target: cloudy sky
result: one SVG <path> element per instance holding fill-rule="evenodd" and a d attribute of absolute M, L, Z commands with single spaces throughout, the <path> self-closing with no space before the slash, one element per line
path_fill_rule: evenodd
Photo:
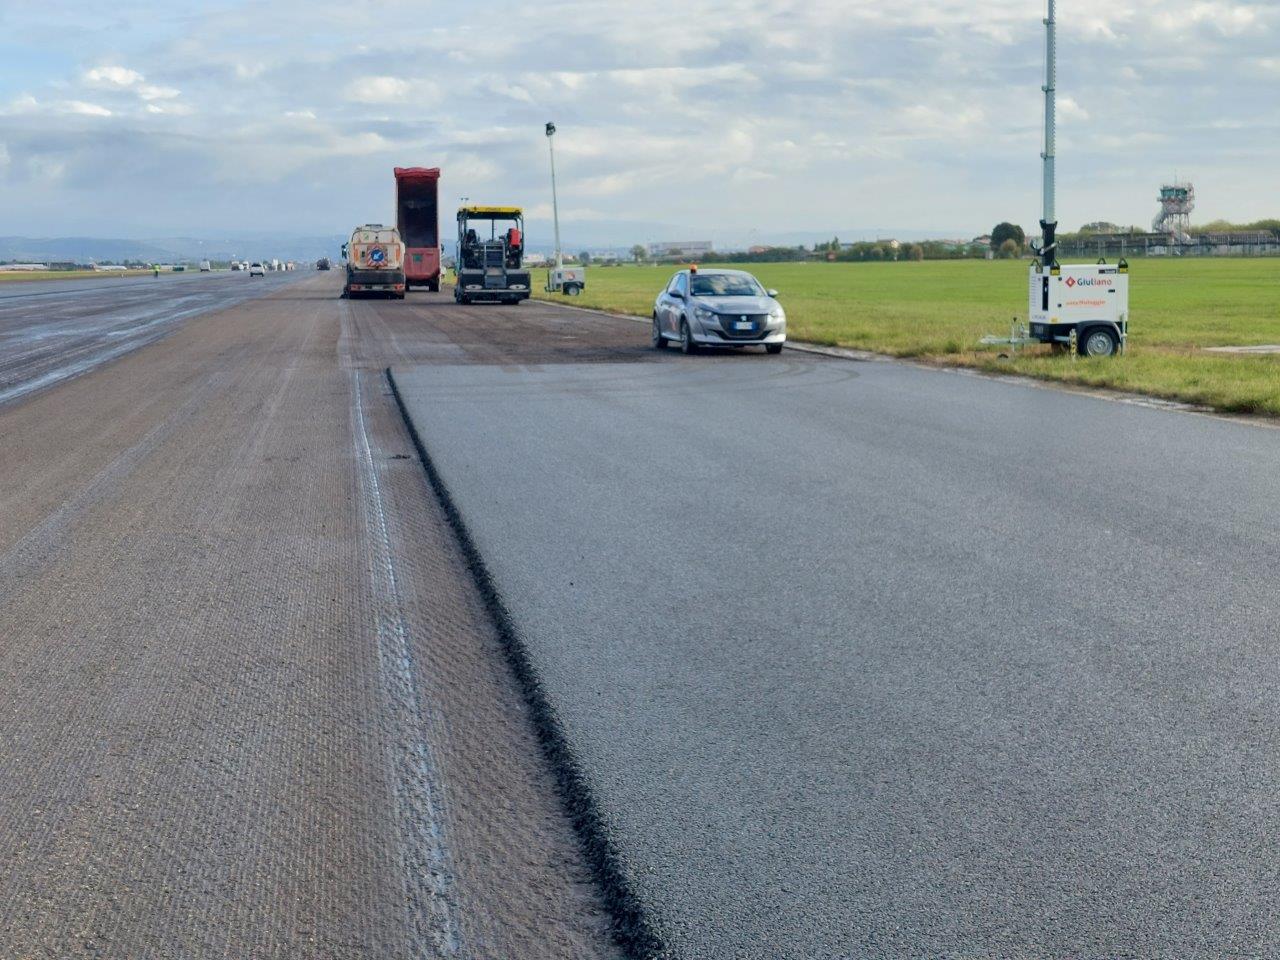
<path fill-rule="evenodd" d="M 522 202 L 537 222 L 550 209 L 544 121 L 556 120 L 562 211 L 567 221 L 645 232 L 655 222 L 689 227 L 703 236 L 765 238 L 780 232 L 835 229 L 914 230 L 971 235 L 1006 217 L 1030 226 L 1037 220 L 1043 0 L 915 0 L 672 0 L 461 4 L 453 2 L 51 0 L 35 3 L 0 0 L 0 234 L 146 236 L 256 230 L 337 233 L 360 221 L 391 217 L 392 165 L 440 165 L 445 201 Z M 1062 0 L 1060 215 L 1069 228 L 1093 219 L 1148 223 L 1159 182 L 1177 173 L 1197 183 L 1200 219 L 1280 216 L 1280 0 Z"/>

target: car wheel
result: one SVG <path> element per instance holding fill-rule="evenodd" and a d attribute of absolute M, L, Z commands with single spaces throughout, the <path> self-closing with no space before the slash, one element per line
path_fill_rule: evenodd
<path fill-rule="evenodd" d="M 1118 340 L 1113 332 L 1106 328 L 1095 328 L 1088 331 L 1078 347 L 1080 355 L 1090 357 L 1108 357 L 1114 355 L 1118 349 Z"/>
<path fill-rule="evenodd" d="M 651 340 L 651 346 L 656 350 L 662 350 L 666 348 L 667 342 L 661 331 L 659 321 L 655 315 L 652 321 Z"/>
<path fill-rule="evenodd" d="M 777 355 L 781 353 L 783 349 L 783 344 L 779 343 L 774 344 L 766 344 L 766 350 L 768 354 Z"/>
<path fill-rule="evenodd" d="M 692 354 L 696 352 L 697 346 L 693 340 L 690 328 L 686 320 L 682 318 L 680 328 L 680 344 L 682 353 L 686 355 Z"/>

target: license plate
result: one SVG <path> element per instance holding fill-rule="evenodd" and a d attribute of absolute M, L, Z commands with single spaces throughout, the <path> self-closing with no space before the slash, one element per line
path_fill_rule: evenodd
<path fill-rule="evenodd" d="M 734 329 L 737 331 L 749 331 L 753 329 L 754 325 L 751 321 L 734 321 Z"/>

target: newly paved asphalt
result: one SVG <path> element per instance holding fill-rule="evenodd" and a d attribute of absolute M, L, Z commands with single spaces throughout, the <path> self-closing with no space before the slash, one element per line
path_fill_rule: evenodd
<path fill-rule="evenodd" d="M 15 399 L 81 374 L 162 338 L 193 316 L 229 307 L 272 291 L 305 275 L 299 272 L 273 273 L 251 279 L 246 272 L 167 274 L 157 277 L 128 277 L 110 273 L 87 279 L 43 281 L 19 281 L 0 284 L 0 402 Z"/>
<path fill-rule="evenodd" d="M 672 957 L 1270 956 L 1280 954 L 1280 573 L 1280 431 L 907 365 L 815 360 L 789 353 L 780 358 L 666 357 L 660 363 L 401 367 L 394 372 L 426 449 L 470 532 L 596 798 L 604 830 Z"/>

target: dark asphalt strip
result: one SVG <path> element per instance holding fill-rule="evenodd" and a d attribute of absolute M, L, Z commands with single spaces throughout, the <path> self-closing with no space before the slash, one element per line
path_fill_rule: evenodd
<path fill-rule="evenodd" d="M 443 479 L 435 467 L 403 399 L 391 368 L 385 369 L 385 376 L 431 487 L 439 499 L 496 628 L 508 660 L 529 707 L 538 737 L 590 866 L 605 895 L 612 918 L 614 936 L 630 957 L 643 960 L 661 955 L 664 947 L 639 898 L 627 881 L 621 853 L 610 842 L 596 798 L 570 746 L 562 724 L 541 683 L 525 644 L 514 624 L 491 575 Z"/>

